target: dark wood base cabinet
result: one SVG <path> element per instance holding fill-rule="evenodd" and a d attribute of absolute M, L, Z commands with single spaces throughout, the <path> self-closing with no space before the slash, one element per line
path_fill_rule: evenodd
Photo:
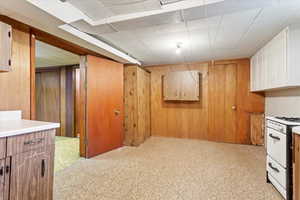
<path fill-rule="evenodd" d="M 53 200 L 53 186 L 54 164 L 54 155 L 55 129 L 50 130 L 9 137 L 0 139 L 0 143 L 4 141 L 6 145 L 5 152 L 5 156 L 0 161 L 0 200 Z"/>
<path fill-rule="evenodd" d="M 293 185 L 294 195 L 294 200 L 300 200 L 300 135 L 294 134 L 294 144 L 293 148 L 294 152 L 293 151 L 294 163 L 293 162 L 294 171 L 293 169 L 294 175 L 293 179 L 294 183 Z"/>

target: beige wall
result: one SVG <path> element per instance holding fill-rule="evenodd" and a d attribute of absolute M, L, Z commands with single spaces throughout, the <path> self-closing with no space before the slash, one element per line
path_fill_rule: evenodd
<path fill-rule="evenodd" d="M 278 91 L 267 92 L 266 95 L 266 115 L 277 116 L 287 116 L 300 117 L 300 88 L 295 88 L 291 89 L 287 89 Z"/>

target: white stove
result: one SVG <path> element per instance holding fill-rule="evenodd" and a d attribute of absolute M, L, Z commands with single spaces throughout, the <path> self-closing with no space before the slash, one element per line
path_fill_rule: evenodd
<path fill-rule="evenodd" d="M 295 126 L 300 126 L 300 118 L 274 117 L 266 117 L 266 131 L 267 161 L 266 165 L 267 173 L 267 182 L 272 183 L 275 188 L 279 191 L 284 198 L 288 200 L 292 200 L 293 194 L 293 186 L 292 171 L 293 173 L 292 164 L 292 128 Z"/>

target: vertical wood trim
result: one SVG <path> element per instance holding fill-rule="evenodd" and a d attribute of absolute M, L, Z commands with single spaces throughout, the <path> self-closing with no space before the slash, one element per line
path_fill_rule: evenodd
<path fill-rule="evenodd" d="M 73 77 L 75 77 L 76 92 L 75 90 L 75 135 L 76 137 L 80 137 L 80 119 L 81 121 L 80 114 L 80 83 L 80 69 L 75 69 L 75 74 L 77 74 Z"/>
<path fill-rule="evenodd" d="M 73 107 L 72 114 L 73 112 L 72 117 L 72 131 L 73 137 L 77 137 L 76 128 L 76 68 L 72 68 L 72 97 L 71 97 L 73 102 L 72 109 Z"/>
<path fill-rule="evenodd" d="M 66 116 L 65 114 L 66 120 L 66 136 L 69 137 L 73 137 L 75 136 L 74 129 L 74 117 L 75 109 L 74 105 L 75 95 L 74 90 L 75 86 L 74 77 L 74 73 L 75 69 L 71 67 L 67 67 L 65 68 L 66 72 L 66 84 L 65 91 L 66 99 L 65 97 L 66 105 Z"/>
<path fill-rule="evenodd" d="M 60 124 L 61 122 L 60 131 L 60 136 L 66 136 L 66 69 L 64 66 L 60 71 Z"/>
<path fill-rule="evenodd" d="M 35 61 L 36 53 L 36 42 L 35 35 L 31 34 L 30 35 L 30 118 L 31 120 L 35 120 L 36 118 L 36 101 L 35 94 L 36 96 L 35 89 L 35 76 L 36 68 L 35 64 L 36 60 Z"/>
<path fill-rule="evenodd" d="M 80 106 L 79 110 L 79 114 L 78 118 L 79 118 L 80 142 L 80 156 L 85 157 L 87 156 L 86 151 L 88 143 L 87 145 L 87 143 L 86 134 L 87 136 L 86 129 L 87 117 L 86 110 L 87 96 L 86 85 L 87 77 L 86 79 L 87 73 L 87 57 L 85 56 L 81 56 L 80 59 L 80 83 L 79 102 L 80 100 L 79 106 Z"/>

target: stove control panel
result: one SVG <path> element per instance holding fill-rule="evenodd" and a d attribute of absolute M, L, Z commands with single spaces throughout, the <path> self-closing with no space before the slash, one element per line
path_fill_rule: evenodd
<path fill-rule="evenodd" d="M 273 121 L 271 120 L 267 120 L 267 127 L 271 128 L 282 133 L 286 134 L 287 132 L 287 126 L 278 122 Z"/>

